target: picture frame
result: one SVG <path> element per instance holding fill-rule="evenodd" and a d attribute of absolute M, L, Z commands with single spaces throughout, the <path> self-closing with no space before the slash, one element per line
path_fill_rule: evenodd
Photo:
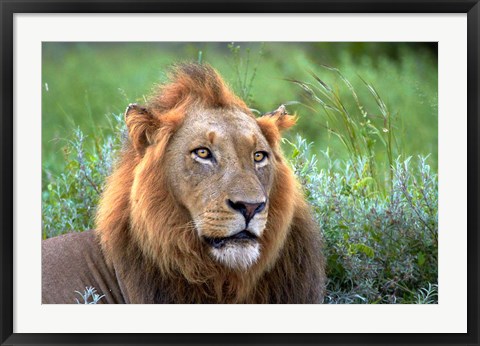
<path fill-rule="evenodd" d="M 106 1 L 82 2 L 54 1 L 44 1 L 26 2 L 1 0 L 2 31 L 1 76 L 1 155 L 0 160 L 2 205 L 0 217 L 3 230 L 0 234 L 1 250 L 1 321 L 0 340 L 2 345 L 35 344 L 69 345 L 76 344 L 162 345 L 169 344 L 317 344 L 425 344 L 478 345 L 479 306 L 478 297 L 479 268 L 477 251 L 480 246 L 478 236 L 478 196 L 480 191 L 478 186 L 479 115 L 479 31 L 480 4 L 478 0 L 416 1 L 359 0 L 315 1 L 208 1 L 147 1 L 143 2 L 127 1 L 116 2 Z M 467 333 L 443 333 L 367 334 L 357 333 L 343 334 L 325 333 L 245 334 L 241 333 L 167 334 L 143 333 L 139 334 L 81 333 L 15 333 L 13 322 L 15 318 L 13 303 L 15 293 L 13 285 L 14 277 L 13 247 L 15 226 L 13 217 L 15 196 L 13 187 L 16 173 L 14 169 L 15 153 L 13 131 L 15 124 L 13 99 L 14 95 L 14 15 L 20 13 L 188 13 L 200 15 L 204 13 L 365 13 L 467 13 L 467 60 L 468 76 L 467 83 L 468 93 L 467 97 L 468 127 L 467 131 L 468 153 L 468 245 L 467 249 L 468 285 Z"/>

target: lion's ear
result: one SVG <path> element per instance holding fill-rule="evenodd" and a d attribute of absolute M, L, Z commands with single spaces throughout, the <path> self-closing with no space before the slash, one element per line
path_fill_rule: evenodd
<path fill-rule="evenodd" d="M 125 119 L 130 139 L 137 152 L 143 153 L 146 147 L 153 143 L 155 134 L 161 126 L 152 114 L 150 114 L 146 108 L 133 103 L 127 107 L 125 114 Z"/>
<path fill-rule="evenodd" d="M 289 115 L 284 105 L 282 105 L 273 111 L 263 114 L 261 117 L 257 118 L 257 122 L 259 125 L 264 135 L 267 139 L 271 145 L 277 144 L 281 137 L 281 131 L 285 130 L 295 125 L 297 117 L 293 115 Z"/>

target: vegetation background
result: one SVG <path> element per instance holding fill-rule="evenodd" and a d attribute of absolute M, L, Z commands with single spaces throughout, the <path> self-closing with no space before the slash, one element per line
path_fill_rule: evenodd
<path fill-rule="evenodd" d="M 437 166 L 438 158 L 437 45 L 428 43 L 227 43 L 42 43 L 42 136 L 43 238 L 71 231 L 81 231 L 93 227 L 93 217 L 105 176 L 111 171 L 124 128 L 122 114 L 130 102 L 143 103 L 155 84 L 165 80 L 168 66 L 179 61 L 206 62 L 216 68 L 255 113 L 262 114 L 285 104 L 290 113 L 299 114 L 299 124 L 285 137 L 284 148 L 312 206 L 325 238 L 329 281 L 325 303 L 436 303 L 438 299 L 438 257 Z"/>

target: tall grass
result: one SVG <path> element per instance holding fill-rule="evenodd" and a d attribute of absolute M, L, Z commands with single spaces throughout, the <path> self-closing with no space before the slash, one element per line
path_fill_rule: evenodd
<path fill-rule="evenodd" d="M 248 104 L 252 104 L 253 101 L 252 88 L 262 56 L 263 56 L 265 45 L 263 42 L 259 47 L 255 57 L 252 56 L 252 52 L 250 48 L 246 48 L 243 52 L 240 45 L 233 42 L 227 45 L 232 55 L 232 67 L 235 77 L 233 82 L 233 86 L 239 96 Z M 252 108 L 253 111 L 258 111 Z"/>
<path fill-rule="evenodd" d="M 394 134 L 393 117 L 388 108 L 373 85 L 360 78 L 367 89 L 376 102 L 377 108 L 372 111 L 368 110 L 359 98 L 358 94 L 352 84 L 337 68 L 322 65 L 320 66 L 335 73 L 345 85 L 354 101 L 354 107 L 349 107 L 349 103 L 345 102 L 346 97 L 341 95 L 338 89 L 330 86 L 325 82 L 314 72 L 309 72 L 316 83 L 305 82 L 297 80 L 288 80 L 302 87 L 309 101 L 321 109 L 324 116 L 323 128 L 338 138 L 343 145 L 353 165 L 353 169 L 358 179 L 362 174 L 357 165 L 357 158 L 366 158 L 365 168 L 369 173 L 369 177 L 379 189 L 384 190 L 386 177 L 392 190 L 394 157 L 399 153 Z M 377 154 L 378 147 L 377 142 L 381 143 L 380 149 L 383 149 L 387 162 L 382 166 L 387 168 L 382 173 L 378 171 L 379 160 Z M 386 173 L 387 177 L 381 175 Z"/>

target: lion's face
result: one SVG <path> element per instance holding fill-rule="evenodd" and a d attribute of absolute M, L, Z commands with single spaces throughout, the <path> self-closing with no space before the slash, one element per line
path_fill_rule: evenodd
<path fill-rule="evenodd" d="M 266 225 L 269 206 L 269 194 L 273 180 L 275 158 L 255 119 L 238 110 L 196 109 L 187 113 L 182 125 L 171 138 L 165 153 L 166 179 L 176 200 L 189 211 L 192 221 L 193 229 L 214 259 L 224 265 L 233 269 L 246 269 L 257 261 L 262 250 L 259 242 Z"/>

